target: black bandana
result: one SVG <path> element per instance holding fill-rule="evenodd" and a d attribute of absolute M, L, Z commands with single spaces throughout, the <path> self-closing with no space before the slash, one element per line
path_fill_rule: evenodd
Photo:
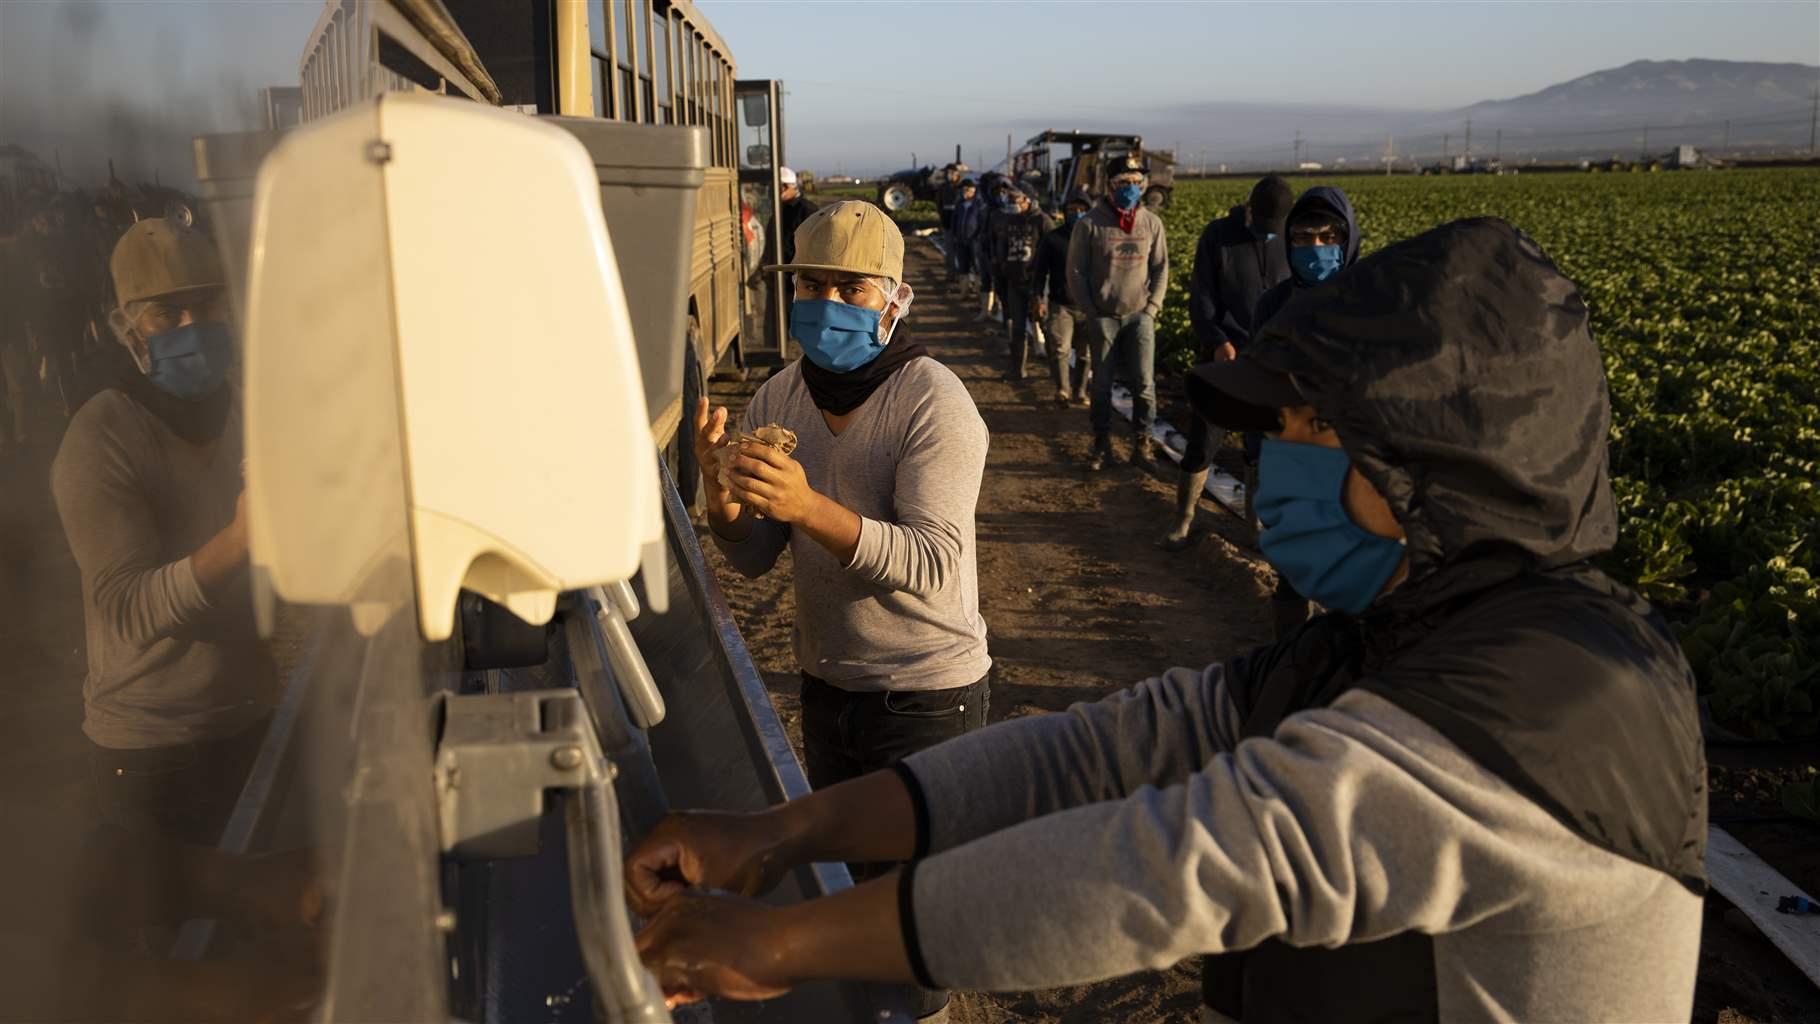
<path fill-rule="evenodd" d="M 805 357 L 801 359 L 801 376 L 817 408 L 833 415 L 843 415 L 859 407 L 901 367 L 916 358 L 927 354 L 923 347 L 906 341 L 906 324 L 898 323 L 893 339 L 879 356 L 865 365 L 844 373 L 824 369 Z"/>
<path fill-rule="evenodd" d="M 219 438 L 225 426 L 234 398 L 232 384 L 225 384 L 210 394 L 196 399 L 180 399 L 170 395 L 153 385 L 135 370 L 121 372 L 114 386 L 154 415 L 183 440 L 193 445 L 205 445 Z"/>

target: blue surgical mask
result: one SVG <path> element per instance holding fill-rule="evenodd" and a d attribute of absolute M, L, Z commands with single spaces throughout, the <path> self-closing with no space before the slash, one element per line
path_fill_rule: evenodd
<path fill-rule="evenodd" d="M 1291 246 L 1289 253 L 1289 260 L 1292 268 L 1301 280 L 1311 283 L 1322 282 L 1333 276 L 1342 268 L 1344 261 L 1344 248 L 1339 245 L 1315 245 L 1311 246 Z"/>
<path fill-rule="evenodd" d="M 1263 528 L 1258 541 L 1266 558 L 1300 593 L 1329 608 L 1357 615 L 1370 606 L 1400 565 L 1406 549 L 1400 541 L 1377 536 L 1358 526 L 1344 508 L 1342 496 L 1350 462 L 1345 450 L 1265 438 L 1262 443 L 1254 507 Z"/>
<path fill-rule="evenodd" d="M 150 383 L 176 398 L 195 399 L 207 396 L 223 385 L 233 360 L 233 340 L 227 326 L 219 322 L 202 322 L 184 325 L 146 339 L 149 355 L 146 374 Z"/>
<path fill-rule="evenodd" d="M 792 304 L 790 314 L 790 333 L 802 347 L 805 357 L 823 369 L 835 372 L 849 372 L 870 363 L 882 353 L 885 347 L 878 337 L 883 311 L 825 299 L 797 300 Z"/>
<path fill-rule="evenodd" d="M 1133 209 L 1137 206 L 1143 195 L 1143 186 L 1136 184 L 1126 184 L 1116 187 L 1112 192 L 1112 198 L 1115 205 L 1122 209 L 1129 210 Z"/>
<path fill-rule="evenodd" d="M 1082 219 L 1083 214 L 1077 211 L 1069 211 L 1064 214 L 1063 222 L 1065 227 L 1072 228 L 1078 221 Z"/>

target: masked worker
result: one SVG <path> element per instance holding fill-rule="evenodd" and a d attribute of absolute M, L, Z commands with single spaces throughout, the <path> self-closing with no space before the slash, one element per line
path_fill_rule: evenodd
<path fill-rule="evenodd" d="M 779 171 L 781 209 L 778 218 L 778 228 L 782 233 L 785 261 L 790 262 L 794 257 L 794 241 L 796 229 L 816 211 L 817 205 L 800 191 L 798 176 L 794 170 L 784 166 Z"/>
<path fill-rule="evenodd" d="M 1122 370 L 1133 388 L 1133 438 L 1130 461 L 1142 469 L 1155 465 L 1151 431 L 1155 416 L 1155 323 L 1168 287 L 1167 239 L 1161 219 L 1141 202 L 1148 182 L 1148 165 L 1141 156 L 1130 154 L 1111 159 L 1107 166 L 1108 193 L 1077 226 L 1070 239 L 1068 278 L 1071 300 L 1084 316 L 1081 333 L 1092 356 L 1093 387 L 1090 415 L 1094 442 L 1088 468 L 1098 472 L 1111 456 L 1112 386 L 1115 366 Z"/>
<path fill-rule="evenodd" d="M 238 390 L 228 381 L 234 355 L 224 275 L 213 244 L 202 235 L 158 218 L 136 223 L 116 244 L 110 268 L 119 304 L 110 324 L 139 369 L 85 403 L 64 436 L 51 471 L 56 504 L 81 576 L 89 668 L 84 687 L 84 731 L 93 743 L 91 762 L 106 813 L 128 827 L 158 831 L 185 842 L 215 844 L 261 741 L 275 689 L 274 666 L 255 632 L 251 609 Z"/>
<path fill-rule="evenodd" d="M 774 424 L 796 433 L 793 453 L 746 443 L 731 458 L 725 483 L 715 470 L 718 450 L 730 443 L 726 410 L 698 405 L 695 434 L 711 536 L 736 570 L 753 579 L 771 571 L 786 547 L 792 554 L 805 769 L 818 790 L 888 767 L 907 755 L 981 727 L 986 720 L 991 664 L 978 598 L 974 515 L 989 441 L 986 427 L 960 378 L 909 340 L 904 323 L 914 295 L 903 274 L 903 235 L 888 216 L 871 202 L 845 201 L 821 209 L 797 231 L 795 264 L 774 268 L 794 273 L 797 289 L 790 330 L 805 355 L 766 381 L 744 413 L 747 430 Z M 939 1012 L 947 997 L 928 994 L 924 1012 Z"/>
<path fill-rule="evenodd" d="M 1029 192 L 1014 187 L 1009 192 L 1006 207 L 994 215 L 990 224 L 994 268 L 993 273 L 1004 306 L 1007 362 L 1006 380 L 1018 381 L 1024 380 L 1030 340 L 1030 317 L 1033 305 L 1033 292 L 1040 286 L 1033 269 L 1040 242 L 1051 224 Z"/>
<path fill-rule="evenodd" d="M 1282 232 L 1294 197 L 1287 183 L 1275 174 L 1257 181 L 1246 204 L 1236 206 L 1224 217 L 1210 222 L 1200 235 L 1190 283 L 1189 312 L 1197 343 L 1197 363 L 1233 360 L 1250 339 L 1256 311 L 1266 291 L 1289 277 Z M 1225 431 L 1206 423 L 1191 412 L 1177 490 L 1176 521 L 1162 543 L 1166 549 L 1180 551 L 1190 546 L 1195 512 L 1212 463 L 1212 456 L 1225 440 Z"/>
<path fill-rule="evenodd" d="M 1331 610 L 1284 641 L 1197 671 L 1179 669 L 1068 713 L 1015 719 L 907 758 L 899 766 L 758 814 L 671 816 L 628 859 L 628 895 L 652 918 L 638 938 L 644 959 L 675 998 L 770 996 L 808 978 L 905 980 L 992 992 L 1046 988 L 1129 974 L 1204 954 L 1208 1019 L 1251 1021 L 1685 1021 L 1692 1011 L 1705 883 L 1706 775 L 1692 672 L 1663 617 L 1590 563 L 1617 540 L 1607 456 L 1610 399 L 1583 298 L 1533 241 L 1499 219 L 1459 221 L 1387 248 L 1269 321 L 1238 360 L 1197 367 L 1188 392 L 1204 416 L 1225 428 L 1266 430 L 1258 502 L 1267 556 Z M 685 886 L 758 893 L 794 865 L 841 858 L 909 861 L 898 873 L 807 904 L 779 908 Z"/>
<path fill-rule="evenodd" d="M 1056 389 L 1055 402 L 1061 406 L 1086 403 L 1091 355 L 1074 347 L 1074 339 L 1083 314 L 1073 306 L 1067 287 L 1067 256 L 1072 232 L 1092 205 L 1092 200 L 1083 190 L 1075 189 L 1064 202 L 1062 224 L 1045 234 L 1040 244 L 1035 264 L 1035 314 L 1042 321 L 1048 341 L 1048 356 Z"/>
<path fill-rule="evenodd" d="M 945 268 L 949 277 L 955 277 L 959 272 L 955 267 L 953 222 L 955 209 L 960 204 L 964 167 L 955 163 L 949 163 L 943 167 L 943 179 L 936 192 L 939 222 L 945 256 Z"/>
<path fill-rule="evenodd" d="M 985 201 L 979 196 L 977 184 L 972 178 L 965 178 L 960 184 L 959 197 L 952 219 L 948 256 L 959 276 L 961 295 L 969 300 L 978 295 L 980 285 L 973 255 L 974 241 L 984 227 L 989 215 Z"/>
<path fill-rule="evenodd" d="M 1258 306 L 1256 322 L 1261 328 L 1287 304 L 1289 300 L 1301 291 L 1334 279 L 1357 259 L 1361 237 L 1349 197 L 1339 188 L 1319 186 L 1309 189 L 1292 207 L 1286 222 L 1290 276 L 1265 293 Z M 1282 638 L 1308 618 L 1310 603 L 1287 574 L 1279 573 L 1271 604 L 1276 637 Z M 1248 458 L 1254 459 L 1257 436 L 1254 431 L 1247 440 Z"/>

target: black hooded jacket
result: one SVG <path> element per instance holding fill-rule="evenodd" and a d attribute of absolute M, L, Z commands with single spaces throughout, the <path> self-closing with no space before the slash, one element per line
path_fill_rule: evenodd
<path fill-rule="evenodd" d="M 1354 209 L 1348 196 L 1341 189 L 1325 186 L 1317 186 L 1309 189 L 1300 196 L 1292 208 L 1286 223 L 1292 224 L 1305 213 L 1318 210 L 1328 212 L 1346 225 L 1347 232 L 1342 273 L 1356 262 L 1360 247 L 1360 232 Z M 1252 321 L 1254 333 L 1283 307 L 1298 291 L 1322 283 L 1302 280 L 1285 261 L 1286 275 L 1274 283 L 1258 302 L 1256 314 Z M 1284 238 L 1285 248 L 1289 241 Z"/>
<path fill-rule="evenodd" d="M 1254 339 L 1250 358 L 1291 376 L 1322 418 L 1332 422 L 1351 461 L 1385 497 L 1407 535 L 1409 578 L 1360 616 L 1323 614 L 1277 644 L 1230 661 L 1225 675 L 1246 736 L 1267 736 L 1296 711 L 1327 706 L 1350 688 L 1366 689 L 1431 726 L 1589 843 L 1703 890 L 1706 819 L 1705 767 L 1691 672 L 1667 624 L 1646 602 L 1587 563 L 1616 542 L 1617 525 L 1606 460 L 1610 410 L 1603 368 L 1580 293 L 1530 238 L 1499 219 L 1457 221 L 1387 248 L 1318 288 L 1300 288 Z M 1434 1020 L 1431 938 L 1413 933 L 1339 949 L 1298 949 L 1272 940 L 1248 952 L 1208 958 L 1204 979 L 1209 1005 L 1247 1021 Z"/>
<path fill-rule="evenodd" d="M 1241 349 L 1249 343 L 1260 301 L 1269 289 L 1290 277 L 1283 237 L 1267 239 L 1254 232 L 1249 222 L 1245 205 L 1234 206 L 1227 216 L 1210 222 L 1198 240 L 1190 283 L 1189 311 L 1202 359 L 1211 358 L 1213 351 L 1228 342 Z"/>

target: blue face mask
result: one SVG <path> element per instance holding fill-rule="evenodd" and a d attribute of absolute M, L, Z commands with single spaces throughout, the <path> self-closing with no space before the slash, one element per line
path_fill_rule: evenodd
<path fill-rule="evenodd" d="M 849 372 L 870 363 L 882 353 L 885 347 L 879 338 L 882 311 L 824 299 L 796 299 L 790 310 L 790 333 L 802 346 L 805 357 L 823 369 L 835 372 Z"/>
<path fill-rule="evenodd" d="M 1113 203 L 1121 209 L 1130 210 L 1137 206 L 1143 195 L 1143 186 L 1135 184 L 1126 184 L 1116 187 L 1112 192 Z"/>
<path fill-rule="evenodd" d="M 151 384 L 179 399 L 197 399 L 213 393 L 224 383 L 233 359 L 233 340 L 227 326 L 219 322 L 203 322 L 185 325 L 146 339 L 149 352 L 147 378 Z"/>
<path fill-rule="evenodd" d="M 1254 507 L 1263 528 L 1259 540 L 1266 559 L 1302 594 L 1329 608 L 1357 615 L 1371 605 L 1401 563 L 1406 549 L 1401 542 L 1372 534 L 1355 524 L 1343 506 L 1342 493 L 1351 462 L 1344 450 L 1264 438 L 1262 445 Z"/>
<path fill-rule="evenodd" d="M 1344 248 L 1338 245 L 1316 245 L 1312 246 L 1293 246 L 1289 252 L 1289 260 L 1292 268 L 1301 279 L 1310 283 L 1326 281 L 1340 270 L 1344 261 Z"/>
<path fill-rule="evenodd" d="M 1081 212 L 1069 211 L 1064 214 L 1063 222 L 1065 227 L 1072 228 L 1084 216 Z"/>

